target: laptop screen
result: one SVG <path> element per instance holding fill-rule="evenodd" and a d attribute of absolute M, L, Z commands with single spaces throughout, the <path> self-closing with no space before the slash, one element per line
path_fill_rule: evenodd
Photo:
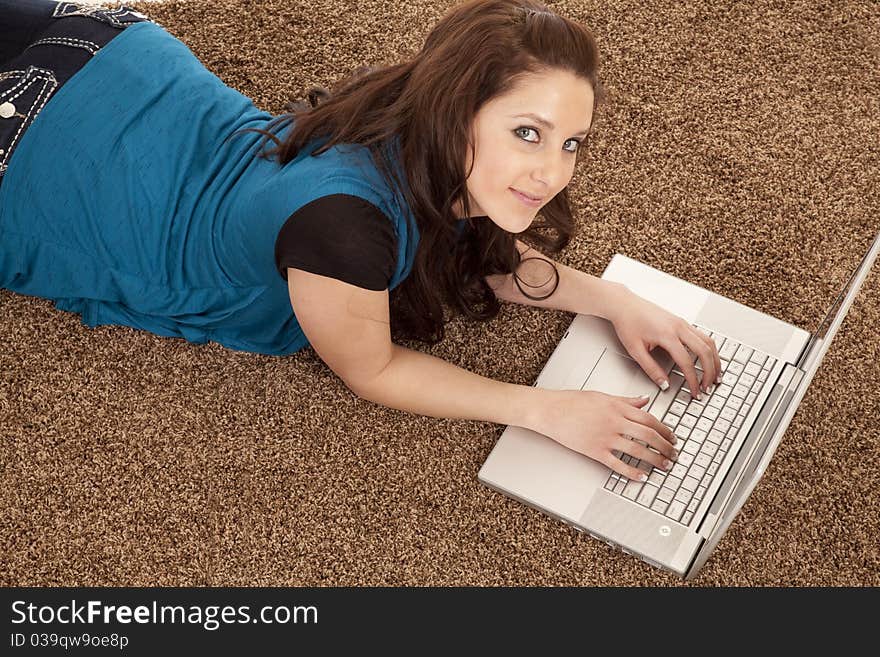
<path fill-rule="evenodd" d="M 798 364 L 802 364 L 807 356 L 812 352 L 818 341 L 824 340 L 844 300 L 861 270 L 865 267 L 868 259 L 874 249 L 870 247 L 863 257 L 858 267 L 855 268 L 848 281 L 830 307 L 824 318 L 816 330 L 812 335 L 810 340 L 803 352 Z M 880 237 L 879 233 L 875 238 L 875 244 Z"/>

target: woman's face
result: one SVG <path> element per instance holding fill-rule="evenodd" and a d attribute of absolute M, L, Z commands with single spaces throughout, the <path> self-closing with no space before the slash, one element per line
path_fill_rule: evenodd
<path fill-rule="evenodd" d="M 594 94 L 590 83 L 566 71 L 555 70 L 523 78 L 513 91 L 493 99 L 479 109 L 472 124 L 475 143 L 474 167 L 466 182 L 472 216 L 487 216 L 497 225 L 510 233 L 520 233 L 528 228 L 541 208 L 568 185 L 573 174 L 579 143 L 591 127 Z M 524 203 L 517 191 L 541 200 L 534 204 Z M 544 119 L 554 127 L 543 125 L 537 118 L 520 116 L 530 113 Z M 460 203 L 456 203 L 457 217 L 464 217 Z M 471 157 L 468 150 L 465 172 L 471 166 Z"/>

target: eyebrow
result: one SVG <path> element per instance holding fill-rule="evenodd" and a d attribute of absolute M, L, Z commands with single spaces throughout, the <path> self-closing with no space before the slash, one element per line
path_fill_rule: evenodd
<path fill-rule="evenodd" d="M 522 117 L 531 118 L 539 124 L 551 130 L 555 130 L 554 124 L 548 120 L 534 113 L 526 113 L 511 116 L 510 118 L 518 118 Z M 589 131 L 585 130 L 574 135 L 575 136 L 586 136 Z"/>

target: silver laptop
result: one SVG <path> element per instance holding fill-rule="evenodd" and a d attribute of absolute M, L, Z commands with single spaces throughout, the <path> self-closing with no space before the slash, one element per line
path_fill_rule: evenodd
<path fill-rule="evenodd" d="M 661 392 L 621 345 L 610 322 L 593 316 L 577 315 L 541 372 L 534 386 L 554 390 L 596 390 L 615 395 L 650 397 L 646 410 L 675 432 L 680 457 L 668 472 L 623 454 L 615 454 L 649 474 L 647 482 L 628 480 L 606 466 L 533 431 L 512 425 L 506 427 L 478 474 L 480 482 L 626 552 L 687 579 L 695 577 L 762 476 L 823 357 L 879 252 L 880 232 L 814 334 L 616 253 L 601 278 L 622 283 L 635 293 L 681 317 L 715 340 L 721 360 L 723 381 L 700 401 L 692 400 L 681 370 L 661 347 L 651 353 L 669 373 L 670 389 Z M 700 379 L 701 364 L 694 358 Z"/>

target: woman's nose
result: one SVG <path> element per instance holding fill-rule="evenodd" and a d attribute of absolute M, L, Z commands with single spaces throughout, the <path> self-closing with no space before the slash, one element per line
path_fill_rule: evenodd
<path fill-rule="evenodd" d="M 561 184 L 563 177 L 568 175 L 567 168 L 568 165 L 555 155 L 549 155 L 543 157 L 533 171 L 532 179 L 543 186 L 548 192 Z"/>

